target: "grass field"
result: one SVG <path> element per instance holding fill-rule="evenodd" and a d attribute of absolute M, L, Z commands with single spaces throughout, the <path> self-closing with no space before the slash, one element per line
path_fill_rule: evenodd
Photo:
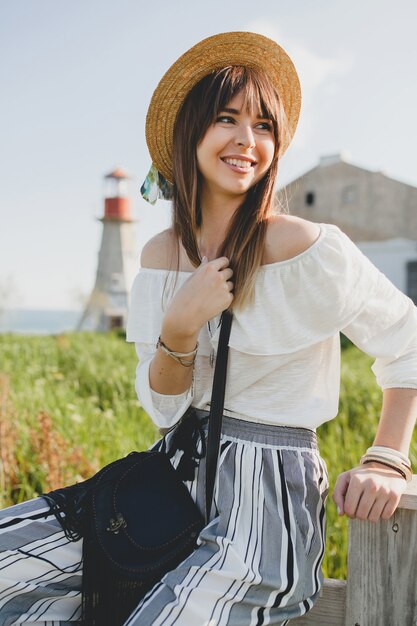
<path fill-rule="evenodd" d="M 125 342 L 120 334 L 71 333 L 53 336 L 36 336 L 0 335 L 0 506 L 4 507 L 57 487 L 88 477 L 103 465 L 134 450 L 146 449 L 158 436 L 155 428 L 137 400 L 134 388 L 135 370 L 137 362 L 134 346 Z M 352 345 L 342 351 L 342 379 L 339 417 L 323 425 L 318 431 L 321 453 L 327 463 L 332 486 L 338 473 L 357 464 L 361 455 L 372 442 L 378 419 L 382 396 L 370 369 L 372 360 Z M 347 535 L 347 518 L 338 518 L 333 501 L 329 498 L 327 508 L 327 547 L 324 565 L 325 576 L 340 578 L 346 577 Z M 414 436 L 411 452 L 411 459 L 415 468 L 417 460 L 417 440 Z"/>

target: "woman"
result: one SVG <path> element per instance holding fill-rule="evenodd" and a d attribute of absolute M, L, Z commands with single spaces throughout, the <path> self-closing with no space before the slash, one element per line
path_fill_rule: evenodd
<path fill-rule="evenodd" d="M 167 70 L 154 95 L 147 118 L 147 140 L 156 169 L 173 185 L 173 227 L 153 238 L 144 248 L 140 270 L 133 287 L 127 339 L 135 342 L 139 359 L 136 389 L 143 405 L 160 429 L 171 428 L 191 404 L 202 418 L 208 414 L 219 318 L 224 308 L 233 307 L 223 433 L 212 521 L 203 531 L 197 551 L 153 589 L 128 624 L 283 624 L 311 608 L 319 590 L 324 541 L 324 503 L 327 491 L 327 473 L 316 448 L 314 428 L 337 414 L 339 375 L 339 330 L 376 358 L 374 369 L 385 395 L 375 444 L 390 450 L 371 449 L 363 464 L 339 476 L 333 496 L 341 514 L 373 521 L 391 516 L 406 485 L 398 469 L 382 464 L 407 454 L 417 406 L 417 319 L 414 304 L 392 286 L 336 226 L 317 224 L 274 212 L 273 193 L 279 160 L 294 133 L 300 105 L 299 85 L 293 64 L 279 46 L 260 36 L 248 33 L 227 33 L 200 42 Z M 203 510 L 203 463 L 189 489 Z M 165 126 L 167 109 L 175 120 L 172 131 Z M 159 195 L 148 183 L 144 185 L 145 195 Z"/>
<path fill-rule="evenodd" d="M 326 468 L 317 450 L 315 427 L 337 414 L 339 374 L 339 330 L 376 358 L 373 369 L 385 393 L 375 447 L 365 455 L 363 464 L 339 476 L 333 496 L 341 514 L 374 521 L 388 518 L 397 506 L 410 470 L 407 455 L 417 402 L 417 318 L 415 306 L 383 276 L 336 226 L 310 222 L 275 212 L 273 202 L 278 163 L 295 132 L 300 108 L 299 82 L 292 62 L 278 44 L 254 33 L 225 33 L 202 41 L 186 53 L 168 70 L 155 91 L 147 117 L 147 139 L 154 165 L 143 189 L 148 200 L 161 195 L 173 197 L 173 226 L 152 239 L 143 249 L 141 267 L 134 284 L 127 339 L 135 342 L 139 359 L 136 386 L 141 402 L 160 429 L 171 429 L 191 404 L 203 420 L 208 413 L 221 312 L 231 306 L 234 316 L 230 340 L 228 373 L 219 464 L 210 521 L 200 534 L 196 551 L 152 589 L 129 618 L 125 625 L 232 626 L 255 624 L 284 625 L 312 607 L 320 589 L 324 538 L 324 505 L 328 488 Z M 42 501 L 36 500 L 4 511 L 0 529 L 4 554 L 1 578 L 0 615 L 9 623 L 75 622 L 79 616 L 80 542 L 69 544 Z M 204 458 L 188 486 L 197 504 L 204 510 Z"/>

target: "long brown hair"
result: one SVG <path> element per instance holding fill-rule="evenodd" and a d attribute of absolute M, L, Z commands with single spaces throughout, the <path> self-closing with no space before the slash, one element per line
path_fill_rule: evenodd
<path fill-rule="evenodd" d="M 173 205 L 172 224 L 177 256 L 177 273 L 179 269 L 180 240 L 193 266 L 198 267 L 201 262 L 197 241 L 197 231 L 201 224 L 200 192 L 201 188 L 201 176 L 197 165 L 196 148 L 209 127 L 234 96 L 242 91 L 244 96 L 243 106 L 250 112 L 259 111 L 272 122 L 275 141 L 275 150 L 271 166 L 262 179 L 249 189 L 244 200 L 235 212 L 230 221 L 224 241 L 217 251 L 217 257 L 226 255 L 233 270 L 234 298 L 231 308 L 240 308 L 253 302 L 256 273 L 262 261 L 267 224 L 267 218 L 278 211 L 273 202 L 275 183 L 278 171 L 278 162 L 284 134 L 288 132 L 286 117 L 277 92 L 265 74 L 246 67 L 230 66 L 204 77 L 188 94 L 179 112 L 174 129 L 173 158 Z"/>

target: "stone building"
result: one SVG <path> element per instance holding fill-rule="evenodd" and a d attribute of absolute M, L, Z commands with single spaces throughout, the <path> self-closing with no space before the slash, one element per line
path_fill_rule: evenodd
<path fill-rule="evenodd" d="M 371 171 L 354 165 L 341 155 L 321 157 L 318 165 L 286 186 L 278 192 L 280 203 L 288 205 L 290 213 L 318 223 L 325 222 L 337 224 L 386 275 L 401 289 L 417 302 L 417 188 L 391 178 L 379 171 Z"/>

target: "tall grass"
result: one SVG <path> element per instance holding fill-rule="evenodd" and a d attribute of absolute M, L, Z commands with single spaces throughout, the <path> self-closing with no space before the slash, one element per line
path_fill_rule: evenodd
<path fill-rule="evenodd" d="M 92 474 L 103 465 L 135 449 L 145 449 L 157 436 L 156 430 L 138 403 L 134 388 L 136 356 L 133 346 L 126 343 L 116 334 L 75 333 L 55 336 L 29 337 L 6 335 L 0 336 L 0 435 L 3 430 L 5 435 L 0 440 L 0 456 L 3 466 L 0 497 L 1 506 L 27 499 L 47 490 L 79 480 Z"/>
<path fill-rule="evenodd" d="M 4 507 L 57 487 L 88 477 L 105 464 L 132 451 L 145 449 L 157 438 L 158 433 L 139 403 L 134 390 L 135 371 L 137 360 L 133 345 L 126 343 L 120 334 L 72 333 L 54 336 L 30 337 L 0 334 L 0 506 Z M 340 409 L 338 418 L 321 426 L 318 432 L 321 452 L 327 463 L 332 487 L 339 472 L 357 464 L 362 453 L 371 444 L 377 425 L 381 403 L 381 394 L 370 369 L 371 359 L 352 346 L 343 349 Z M 327 508 L 327 547 L 324 564 L 325 576 L 346 577 L 347 535 L 347 519 L 338 517 L 333 503 L 329 497 Z M 414 437 L 411 452 L 412 463 L 417 463 L 417 441 Z"/>

